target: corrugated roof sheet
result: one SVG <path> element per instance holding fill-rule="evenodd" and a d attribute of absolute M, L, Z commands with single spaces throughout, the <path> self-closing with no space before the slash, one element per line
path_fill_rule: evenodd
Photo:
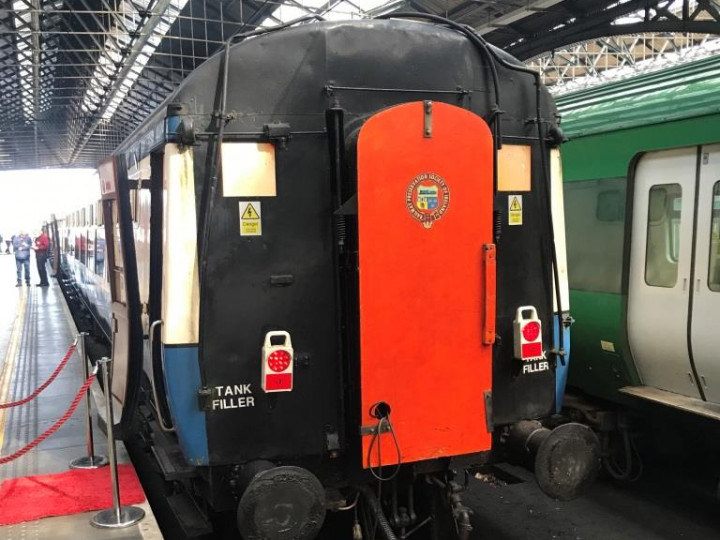
<path fill-rule="evenodd" d="M 575 138 L 600 133 L 712 114 L 720 113 L 720 56 L 715 56 L 673 68 L 562 96 L 557 100 L 558 108 L 563 117 L 562 126 L 567 136 Z"/>

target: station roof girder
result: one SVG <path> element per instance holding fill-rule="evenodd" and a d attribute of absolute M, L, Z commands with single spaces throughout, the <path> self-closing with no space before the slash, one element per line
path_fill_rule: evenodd
<path fill-rule="evenodd" d="M 647 32 L 670 34 L 677 32 L 720 33 L 720 8 L 715 0 L 291 0 L 8 0 L 0 14 L 0 169 L 51 167 L 95 167 L 100 159 L 109 154 L 196 67 L 220 48 L 225 40 L 235 32 L 277 25 L 305 14 L 316 14 L 330 20 L 364 17 L 401 11 L 414 11 L 442 15 L 477 29 L 487 40 L 522 59 L 535 59 L 536 67 L 543 70 L 548 82 L 575 74 L 582 50 L 564 65 L 561 54 L 543 62 L 548 54 L 591 39 L 606 40 L 605 54 L 612 54 L 628 63 L 636 46 L 628 46 L 627 41 L 606 41 L 614 36 Z M 592 58 L 585 71 L 598 68 L 600 61 Z"/>

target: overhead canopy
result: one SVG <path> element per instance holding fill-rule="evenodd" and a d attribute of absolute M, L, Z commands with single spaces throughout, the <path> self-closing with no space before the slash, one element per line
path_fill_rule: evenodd
<path fill-rule="evenodd" d="M 487 39 L 524 60 L 596 36 L 623 33 L 624 29 L 652 28 L 656 31 L 710 31 L 720 32 L 720 13 L 714 0 L 300 0 L 7 0 L 0 10 L 0 169 L 51 167 L 93 167 L 108 154 L 192 71 L 236 32 L 274 26 L 308 14 L 317 14 L 328 20 L 352 19 L 396 12 L 422 12 L 442 15 L 477 29 Z M 558 62 L 538 64 L 544 70 L 554 70 Z M 639 22 L 625 18 L 644 13 Z"/>

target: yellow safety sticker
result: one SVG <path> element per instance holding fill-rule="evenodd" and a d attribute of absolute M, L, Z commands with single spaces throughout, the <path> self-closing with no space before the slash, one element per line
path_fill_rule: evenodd
<path fill-rule="evenodd" d="M 508 224 L 512 226 L 513 225 L 523 225 L 522 195 L 508 195 Z"/>
<path fill-rule="evenodd" d="M 262 232 L 261 205 L 260 201 L 242 201 L 239 203 L 240 225 L 240 232 L 241 236 L 260 236 Z"/>

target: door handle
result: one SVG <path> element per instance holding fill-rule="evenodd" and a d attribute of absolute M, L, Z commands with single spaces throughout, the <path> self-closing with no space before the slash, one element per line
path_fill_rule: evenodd
<path fill-rule="evenodd" d="M 701 280 L 702 279 L 697 279 L 696 284 L 696 293 L 698 293 L 700 292 Z"/>
<path fill-rule="evenodd" d="M 154 359 L 154 336 L 156 327 L 163 325 L 163 321 L 161 319 L 153 322 L 150 326 L 149 330 L 150 364 L 150 379 L 154 402 L 154 407 L 160 428 L 166 432 L 173 432 L 176 430 L 170 425 L 165 423 L 159 402 L 156 386 L 154 368 L 155 364 Z M 162 341 L 160 343 L 160 353 L 162 372 L 164 373 L 165 369 L 164 354 L 164 347 Z"/>
<path fill-rule="evenodd" d="M 683 278 L 683 284 L 682 288 L 683 292 L 687 291 L 687 284 L 688 280 L 687 278 Z"/>
<path fill-rule="evenodd" d="M 483 288 L 484 292 L 484 312 L 482 334 L 482 342 L 486 345 L 491 345 L 495 343 L 495 337 L 496 330 L 495 326 L 496 308 L 496 246 L 493 244 L 484 244 L 482 254 L 484 278 Z"/>

